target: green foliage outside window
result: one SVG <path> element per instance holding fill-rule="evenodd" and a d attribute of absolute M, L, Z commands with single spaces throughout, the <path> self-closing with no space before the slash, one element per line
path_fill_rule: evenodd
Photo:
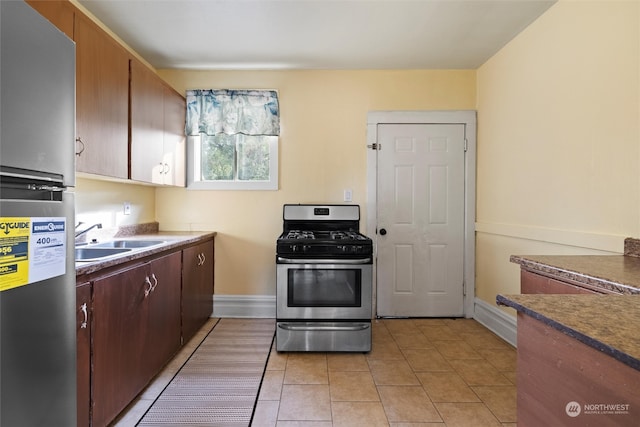
<path fill-rule="evenodd" d="M 237 146 L 238 159 L 237 163 L 239 180 L 269 180 L 269 144 L 268 139 L 275 137 L 257 136 L 244 136 L 243 140 Z"/>
<path fill-rule="evenodd" d="M 220 134 L 215 136 L 204 136 L 201 141 L 202 180 L 209 181 L 224 180 L 257 181 L 269 179 L 269 138 L 275 137 L 261 136 L 251 136 L 239 134 L 231 135 Z"/>

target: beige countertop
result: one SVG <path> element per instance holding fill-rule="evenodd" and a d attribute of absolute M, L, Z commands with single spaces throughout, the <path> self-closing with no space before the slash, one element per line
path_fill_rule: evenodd
<path fill-rule="evenodd" d="M 520 295 L 497 295 L 497 304 L 511 307 L 542 322 L 575 339 L 598 350 L 635 369 L 640 371 L 640 295 L 559 295 L 537 294 L 524 294 Z"/>
<path fill-rule="evenodd" d="M 115 238 L 118 239 L 156 239 L 163 240 L 164 243 L 146 248 L 136 250 L 102 260 L 88 262 L 80 261 L 75 262 L 76 276 L 81 276 L 97 272 L 104 269 L 120 265 L 124 263 L 156 254 L 172 249 L 196 243 L 213 238 L 217 233 L 208 231 L 198 232 L 158 232 L 129 235 Z M 84 247 L 92 247 L 90 243 Z"/>
<path fill-rule="evenodd" d="M 624 294 L 640 294 L 640 257 L 624 255 L 512 255 L 509 260 L 527 270 L 556 277 L 561 280 L 565 279 L 593 287 Z"/>

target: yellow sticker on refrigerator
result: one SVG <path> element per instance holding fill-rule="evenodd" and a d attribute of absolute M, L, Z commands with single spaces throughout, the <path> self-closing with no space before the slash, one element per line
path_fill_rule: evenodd
<path fill-rule="evenodd" d="M 65 274 L 66 266 L 66 217 L 3 217 L 0 221 L 0 291 L 4 291 L 61 275 Z"/>

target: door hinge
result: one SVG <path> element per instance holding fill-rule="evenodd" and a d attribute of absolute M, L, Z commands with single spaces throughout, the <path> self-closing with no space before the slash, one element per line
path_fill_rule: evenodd
<path fill-rule="evenodd" d="M 468 148 L 468 141 L 465 137 L 464 142 L 464 152 L 467 152 Z"/>
<path fill-rule="evenodd" d="M 381 150 L 381 144 L 377 143 L 375 143 L 367 145 L 367 148 L 369 148 L 373 150 Z"/>
<path fill-rule="evenodd" d="M 466 283 L 462 282 L 463 294 L 463 296 L 466 296 L 466 289 L 465 284 Z"/>

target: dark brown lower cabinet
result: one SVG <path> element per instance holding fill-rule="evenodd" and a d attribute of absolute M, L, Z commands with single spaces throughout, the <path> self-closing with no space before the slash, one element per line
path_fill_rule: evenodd
<path fill-rule="evenodd" d="M 93 342 L 92 411 L 92 426 L 107 426 L 148 383 L 175 353 L 180 345 L 180 288 L 181 252 L 176 252 L 129 268 L 98 279 L 93 282 L 93 323 L 92 338 Z"/>
<path fill-rule="evenodd" d="M 79 276 L 76 293 L 77 303 L 77 327 L 78 427 L 100 427 L 109 425 L 152 380 L 179 350 L 180 346 L 195 334 L 211 315 L 214 283 L 214 242 L 211 238 L 191 246 L 177 248 L 172 252 L 148 257 L 105 272 L 95 272 L 88 276 Z"/>
<path fill-rule="evenodd" d="M 214 244 L 211 240 L 183 250 L 182 307 L 182 342 L 185 343 L 193 336 L 212 314 L 214 285 Z"/>
<path fill-rule="evenodd" d="M 91 337 L 90 333 L 91 329 L 90 321 L 91 299 L 91 283 L 83 283 L 76 286 L 77 342 L 77 427 L 88 427 L 90 424 L 90 386 L 91 368 L 90 363 Z"/>
<path fill-rule="evenodd" d="M 517 362 L 517 427 L 561 426 L 572 427 L 596 426 L 637 427 L 640 414 L 639 371 L 603 352 L 585 344 L 570 336 L 534 318 L 519 312 L 517 316 L 517 337 L 518 341 Z"/>

